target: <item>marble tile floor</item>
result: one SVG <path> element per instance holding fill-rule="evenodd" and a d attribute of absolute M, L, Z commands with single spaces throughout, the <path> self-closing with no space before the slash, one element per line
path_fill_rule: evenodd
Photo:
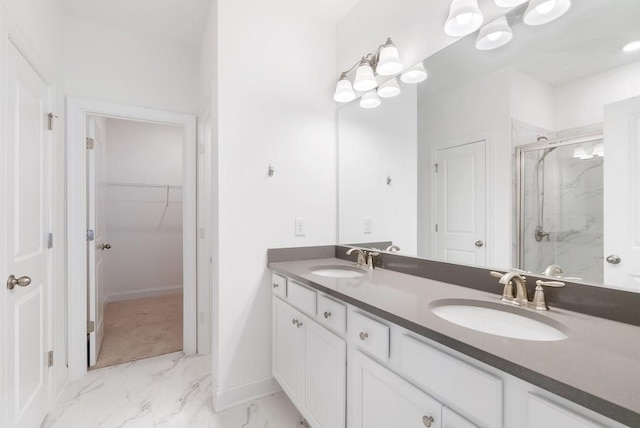
<path fill-rule="evenodd" d="M 91 371 L 81 380 L 68 385 L 55 407 L 43 423 L 42 428 L 300 428 L 301 417 L 289 400 L 282 392 L 243 406 L 216 414 L 213 408 L 210 356 L 185 356 L 179 352 Z"/>

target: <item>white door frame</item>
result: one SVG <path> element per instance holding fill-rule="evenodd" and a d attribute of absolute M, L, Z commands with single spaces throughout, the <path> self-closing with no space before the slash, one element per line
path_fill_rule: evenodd
<path fill-rule="evenodd" d="M 68 302 L 68 356 L 69 378 L 75 380 L 83 377 L 87 371 L 87 293 L 86 280 L 87 276 L 86 219 L 86 117 L 92 115 L 162 124 L 182 127 L 183 131 L 183 303 L 184 320 L 183 325 L 183 349 L 186 354 L 195 354 L 197 350 L 197 329 L 196 228 L 196 116 L 113 103 L 69 97 L 67 102 L 67 246 Z"/>

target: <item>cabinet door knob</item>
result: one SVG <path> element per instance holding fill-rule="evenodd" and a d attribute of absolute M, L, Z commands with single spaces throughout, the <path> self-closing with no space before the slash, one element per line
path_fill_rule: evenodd
<path fill-rule="evenodd" d="M 362 341 L 365 341 L 368 337 L 368 333 L 362 332 L 360 332 L 359 337 Z"/>
<path fill-rule="evenodd" d="M 431 416 L 423 416 L 422 419 L 424 426 L 428 428 L 431 427 L 433 422 L 434 422 L 434 418 Z"/>
<path fill-rule="evenodd" d="M 295 325 L 297 324 L 297 320 L 295 319 L 296 318 L 292 319 L 292 324 Z"/>
<path fill-rule="evenodd" d="M 277 288 L 279 285 L 277 283 L 273 283 L 273 288 Z"/>
<path fill-rule="evenodd" d="M 474 243 L 474 245 L 479 248 L 480 248 L 484 246 L 484 242 L 480 240 L 479 240 Z"/>
<path fill-rule="evenodd" d="M 297 322 L 297 327 L 300 328 L 303 324 L 302 322 L 298 321 Z"/>
<path fill-rule="evenodd" d="M 325 311 L 324 314 L 324 318 L 327 319 L 331 317 L 332 316 L 331 312 L 329 312 Z"/>

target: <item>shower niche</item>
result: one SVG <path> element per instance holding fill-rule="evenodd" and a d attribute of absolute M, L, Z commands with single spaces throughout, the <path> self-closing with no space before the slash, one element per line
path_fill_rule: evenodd
<path fill-rule="evenodd" d="M 538 136 L 537 142 L 518 147 L 516 151 L 516 186 L 517 200 L 516 211 L 517 243 L 516 256 L 519 269 L 532 272 L 543 272 L 568 279 L 602 283 L 604 279 L 604 269 L 602 261 L 604 256 L 604 189 L 603 176 L 605 149 L 601 132 L 585 136 L 556 140 Z"/>

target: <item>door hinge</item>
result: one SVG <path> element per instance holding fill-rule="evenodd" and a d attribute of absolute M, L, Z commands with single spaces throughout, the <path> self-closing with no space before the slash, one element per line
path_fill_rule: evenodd
<path fill-rule="evenodd" d="M 437 234 L 438 230 L 438 224 L 436 224 L 435 227 L 435 231 Z"/>
<path fill-rule="evenodd" d="M 49 249 L 53 248 L 53 233 L 48 233 L 47 240 L 47 248 Z"/>
<path fill-rule="evenodd" d="M 48 367 L 52 367 L 54 363 L 54 358 L 53 351 L 49 351 L 48 354 Z"/>
<path fill-rule="evenodd" d="M 53 130 L 54 118 L 58 118 L 58 116 L 52 113 L 49 113 L 48 116 L 48 130 Z"/>
<path fill-rule="evenodd" d="M 435 173 L 438 173 L 438 163 L 434 164 L 434 167 Z"/>
<path fill-rule="evenodd" d="M 95 145 L 95 140 L 92 138 L 86 138 L 86 146 L 87 150 L 93 150 Z"/>
<path fill-rule="evenodd" d="M 87 324 L 87 334 L 92 333 L 95 331 L 95 322 L 93 321 L 89 321 Z"/>
<path fill-rule="evenodd" d="M 87 229 L 87 241 L 94 241 L 95 237 L 95 233 L 94 230 L 89 229 L 88 231 Z"/>

